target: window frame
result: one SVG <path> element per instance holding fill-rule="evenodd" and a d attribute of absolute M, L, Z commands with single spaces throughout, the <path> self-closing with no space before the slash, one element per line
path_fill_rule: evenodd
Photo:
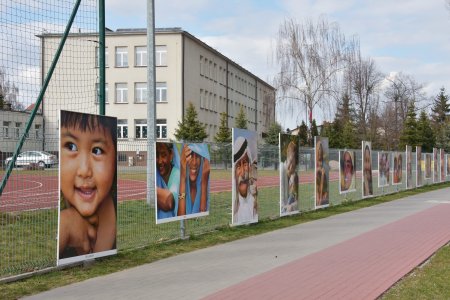
<path fill-rule="evenodd" d="M 115 83 L 115 103 L 118 104 L 128 103 L 128 84 L 125 82 L 117 82 L 119 83 Z M 121 100 L 122 101 L 117 101 L 119 100 L 118 98 L 119 92 L 120 90 Z M 126 88 L 121 88 L 119 89 L 118 85 L 124 85 L 125 87 Z M 125 101 L 123 101 L 123 98 L 125 98 Z"/>
<path fill-rule="evenodd" d="M 134 102 L 137 103 L 146 103 L 148 102 L 147 83 L 145 82 L 135 82 L 134 85 Z M 138 85 L 141 85 L 145 88 L 138 88 Z M 139 98 L 137 97 L 140 96 Z"/>
<path fill-rule="evenodd" d="M 155 66 L 160 67 L 167 67 L 168 63 L 167 62 L 167 53 L 168 53 L 167 49 L 167 45 L 156 45 L 155 48 Z"/>
<path fill-rule="evenodd" d="M 155 93 L 155 101 L 158 103 L 167 103 L 168 101 L 168 93 L 167 82 L 156 82 L 155 88 L 156 86 Z M 164 86 L 162 86 L 160 85 L 164 84 Z M 160 86 L 158 86 L 159 84 Z M 166 97 L 163 97 L 164 96 Z M 163 99 L 164 98 L 166 99 Z"/>
<path fill-rule="evenodd" d="M 115 67 L 118 68 L 125 68 L 129 66 L 128 51 L 128 47 L 126 46 L 116 46 L 115 51 Z M 124 49 L 126 51 L 120 51 L 121 49 L 123 50 Z M 119 58 L 120 56 L 120 60 Z"/>
<path fill-rule="evenodd" d="M 145 46 L 135 46 L 135 67 L 147 67 L 147 47 Z M 137 50 L 141 48 L 145 49 L 145 51 L 139 51 Z"/>
<path fill-rule="evenodd" d="M 167 125 L 167 119 L 157 119 L 156 126 L 156 138 L 159 139 L 167 139 L 168 126 Z M 163 134 L 164 133 L 166 134 Z"/>

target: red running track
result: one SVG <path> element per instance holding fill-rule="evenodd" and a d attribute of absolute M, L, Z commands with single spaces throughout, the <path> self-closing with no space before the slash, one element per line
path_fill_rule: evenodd
<path fill-rule="evenodd" d="M 55 208 L 58 206 L 58 176 L 47 176 L 14 174 L 9 179 L 3 193 L 0 197 L 0 211 L 7 212 L 30 210 L 40 209 Z M 128 179 L 120 179 L 118 182 L 118 201 L 146 199 L 146 181 Z M 226 180 L 219 179 L 210 181 L 210 189 L 211 193 L 231 191 L 231 180 Z M 279 186 L 279 176 L 258 177 L 258 187 L 274 187 Z M 312 183 L 314 178 L 314 174 L 300 174 L 300 184 Z M 337 180 L 340 175 L 336 172 L 330 172 L 330 180 Z"/>
<path fill-rule="evenodd" d="M 206 299 L 355 299 L 376 299 L 400 279 L 426 260 L 440 248 L 450 241 L 450 204 L 440 204 L 429 209 L 384 226 L 341 243 L 256 276 L 206 297 Z"/>

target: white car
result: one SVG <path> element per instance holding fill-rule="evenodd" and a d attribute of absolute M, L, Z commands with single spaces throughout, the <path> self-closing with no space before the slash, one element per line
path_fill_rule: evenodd
<path fill-rule="evenodd" d="M 34 163 L 38 165 L 40 168 L 49 167 L 58 163 L 58 160 L 56 156 L 52 154 L 42 151 L 26 151 L 19 154 L 16 161 L 15 166 L 26 166 L 32 163 Z M 12 159 L 12 157 L 8 157 L 5 161 L 5 165 L 8 166 Z"/>

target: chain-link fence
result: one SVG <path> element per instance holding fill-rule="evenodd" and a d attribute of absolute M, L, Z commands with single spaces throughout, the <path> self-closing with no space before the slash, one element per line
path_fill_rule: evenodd
<path fill-rule="evenodd" d="M 2 256 L 0 267 L 0 278 L 56 266 L 57 227 L 58 223 L 58 166 L 53 166 L 45 169 L 22 167 L 16 167 L 0 200 L 0 252 Z M 153 198 L 148 205 L 146 196 L 147 188 L 146 153 L 141 150 L 145 142 L 120 142 L 126 151 L 118 151 L 118 232 L 117 245 L 119 251 L 126 251 L 160 242 L 181 238 L 180 221 L 156 225 Z M 231 192 L 232 178 L 232 163 L 230 153 L 230 145 L 221 145 L 211 144 L 211 182 L 221 183 L 222 188 L 218 191 L 211 189 L 209 216 L 184 221 L 187 235 L 199 234 L 212 231 L 217 228 L 230 225 L 232 200 Z M 258 150 L 258 214 L 260 220 L 278 218 L 280 214 L 279 153 L 278 147 L 265 145 Z M 346 201 L 354 201 L 362 199 L 362 167 L 361 150 L 354 150 L 356 154 L 356 191 L 345 194 L 339 194 L 339 149 L 329 149 L 329 195 L 330 205 L 338 205 Z M 299 148 L 299 205 L 300 213 L 313 210 L 315 206 L 314 179 L 314 148 Z M 373 187 L 374 196 L 397 192 L 406 188 L 405 179 L 398 185 L 389 185 L 382 188 L 378 188 L 378 151 L 372 151 Z M 411 167 L 413 171 L 413 186 L 415 186 L 415 152 L 413 156 Z M 423 185 L 432 184 L 433 178 L 423 180 Z M 404 179 L 406 175 L 406 163 L 403 167 Z"/>

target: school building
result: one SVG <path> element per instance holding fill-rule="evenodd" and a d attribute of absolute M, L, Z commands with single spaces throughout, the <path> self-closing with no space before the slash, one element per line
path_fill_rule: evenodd
<path fill-rule="evenodd" d="M 248 129 L 257 132 L 259 139 L 266 132 L 270 124 L 275 121 L 275 89 L 270 85 L 191 34 L 179 28 L 160 28 L 155 30 L 156 104 L 156 136 L 159 141 L 175 140 L 174 133 L 183 117 L 188 103 L 192 102 L 197 111 L 199 121 L 206 125 L 208 137 L 205 142 L 213 142 L 220 125 L 220 112 L 228 112 L 228 127 L 233 127 L 241 106 L 245 109 L 248 122 Z M 117 31 L 106 30 L 106 115 L 118 117 L 118 137 L 119 151 L 142 153 L 145 149 L 147 134 L 147 40 L 146 29 L 118 29 Z M 45 136 L 56 137 L 58 129 L 58 110 L 63 109 L 94 113 L 98 113 L 98 37 L 96 33 L 80 33 L 70 34 L 44 99 L 43 112 L 45 120 Z M 42 47 L 42 78 L 47 72 L 61 35 L 44 33 L 40 35 Z M 45 143 L 48 151 L 57 151 L 57 138 Z M 74 94 L 73 90 L 81 92 Z"/>

